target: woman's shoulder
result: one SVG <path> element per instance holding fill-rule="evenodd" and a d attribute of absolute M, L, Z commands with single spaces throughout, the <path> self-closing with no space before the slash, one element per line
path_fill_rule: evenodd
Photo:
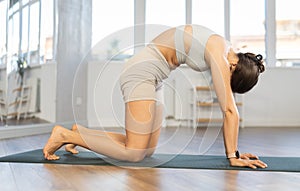
<path fill-rule="evenodd" d="M 224 52 L 228 51 L 229 48 L 230 50 L 231 44 L 231 43 L 223 37 L 217 34 L 212 35 L 209 39 L 208 39 L 206 47 L 212 51 L 212 50 L 219 51 L 226 51 Z"/>

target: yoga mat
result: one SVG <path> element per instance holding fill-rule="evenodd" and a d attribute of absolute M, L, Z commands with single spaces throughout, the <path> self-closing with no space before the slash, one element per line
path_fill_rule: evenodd
<path fill-rule="evenodd" d="M 96 165 L 109 166 L 138 167 L 168 168 L 196 169 L 226 170 L 235 170 L 268 171 L 291 172 L 300 172 L 300 157 L 261 157 L 259 158 L 268 164 L 268 168 L 263 169 L 261 168 L 253 169 L 246 167 L 231 167 L 228 160 L 224 156 L 208 155 L 191 155 L 181 154 L 174 156 L 166 154 L 156 154 L 149 158 L 137 163 L 126 162 L 122 162 L 106 158 L 102 158 L 98 155 L 92 152 L 82 151 L 78 154 L 74 155 L 70 153 L 60 150 L 55 153 L 60 156 L 60 160 L 50 161 L 43 159 L 42 149 L 35 150 L 6 156 L 0 158 L 0 162 L 27 163 L 43 163 L 58 164 L 81 165 Z"/>

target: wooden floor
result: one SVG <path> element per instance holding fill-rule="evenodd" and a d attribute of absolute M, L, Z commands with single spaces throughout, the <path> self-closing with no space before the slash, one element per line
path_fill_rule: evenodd
<path fill-rule="evenodd" d="M 258 191 L 283 190 L 300 190 L 300 173 L 271 172 L 207 170 L 195 169 L 170 169 L 148 168 L 136 169 L 111 166 L 96 166 L 66 165 L 38 164 L 0 163 L 0 191 L 81 191 L 98 191 L 107 190 L 112 191 L 116 190 L 121 191 L 127 190 L 131 191 L 153 191 L 157 190 L 168 191 L 184 190 L 229 191 L 260 190 Z M 266 156 L 295 156 L 300 157 L 300 128 L 250 128 L 240 129 L 239 147 L 241 152 L 250 152 Z M 42 148 L 50 134 L 44 134 L 42 135 L 0 140 L 0 156 L 36 149 Z M 205 131 L 205 128 L 199 128 L 195 133 L 190 142 L 185 148 L 184 153 L 191 154 L 197 154 L 201 142 Z M 218 154 L 222 155 L 224 151 L 222 136 L 220 135 L 208 151 L 207 154 Z M 175 128 L 164 128 L 159 144 L 163 145 L 179 130 Z M 193 129 L 186 128 L 186 133 L 193 133 Z M 169 150 L 175 149 L 170 147 Z"/>

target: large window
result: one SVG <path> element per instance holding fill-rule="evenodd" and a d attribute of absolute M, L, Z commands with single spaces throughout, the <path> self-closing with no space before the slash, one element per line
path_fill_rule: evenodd
<path fill-rule="evenodd" d="M 138 1 L 130 0 L 115 0 L 105 1 L 93 0 L 92 43 L 92 47 L 102 40 L 106 37 L 122 29 L 134 26 L 134 21 L 138 20 L 146 24 L 158 24 L 172 27 L 185 24 L 186 20 L 190 20 L 195 24 L 203 25 L 224 36 L 225 32 L 230 35 L 230 39 L 235 49 L 245 52 L 249 51 L 262 54 L 265 58 L 266 34 L 268 38 L 274 34 L 274 42 L 268 50 L 276 49 L 276 53 L 272 53 L 268 57 L 272 57 L 277 59 L 277 66 L 296 66 L 300 65 L 300 57 L 298 53 L 300 52 L 300 13 L 297 6 L 297 0 L 280 0 L 272 1 L 256 0 L 249 1 L 233 0 L 223 1 L 225 0 L 189 0 L 191 1 L 182 0 L 162 0 L 144 0 L 145 5 L 139 1 L 138 7 L 134 7 Z M 53 59 L 53 48 L 55 40 L 53 34 L 55 30 L 55 24 L 54 7 L 55 0 L 2 0 L 0 3 L 0 22 L 2 23 L 0 33 L 0 65 L 4 57 L 22 56 L 26 57 L 29 64 L 34 64 L 43 63 Z M 266 5 L 276 5 L 276 32 L 270 33 L 265 31 L 265 25 L 271 18 L 266 17 Z M 105 54 L 116 49 L 123 44 L 133 44 L 134 40 L 134 34 L 122 39 L 115 38 L 104 47 L 106 47 Z M 225 23 L 227 20 L 224 15 L 224 11 L 230 11 L 230 23 Z M 187 9 L 186 2 L 192 2 L 191 10 Z M 231 10 L 227 10 L 224 2 L 229 2 Z M 146 42 L 157 34 L 150 36 L 146 34 Z M 192 11 L 192 14 L 186 14 L 186 10 Z M 231 27 L 226 29 L 225 26 Z M 8 12 L 5 10 L 9 8 Z"/>
<path fill-rule="evenodd" d="M 53 16 L 54 11 L 53 8 L 54 0 L 9 0 L 8 19 L 7 42 L 7 49 L 8 63 L 10 63 L 8 67 L 8 72 L 13 69 L 16 59 L 20 58 L 24 58 L 30 66 L 31 65 L 42 64 L 49 60 L 53 59 L 53 45 L 52 41 L 53 37 L 53 25 L 54 21 Z M 7 15 L 6 14 L 6 8 L 3 8 L 1 2 L 1 10 L 5 9 L 3 14 Z M 3 52 L 2 43 L 2 39 L 0 42 L 1 48 L 1 52 Z M 1 12 L 1 19 L 5 19 L 7 18 L 2 16 L 2 11 Z"/>
<path fill-rule="evenodd" d="M 259 53 L 265 56 L 265 2 L 261 0 L 244 1 L 238 0 L 231 0 L 230 3 L 231 7 L 230 8 L 230 27 L 231 41 L 234 47 L 238 50 L 245 52 L 249 51 L 255 53 Z"/>
<path fill-rule="evenodd" d="M 276 65 L 279 66 L 300 66 L 300 17 L 299 6 L 297 6 L 299 1 L 297 0 L 276 0 L 276 41 L 277 39 L 276 48 L 276 57 L 278 61 Z"/>
<path fill-rule="evenodd" d="M 208 0 L 210 1 L 204 0 L 193 0 L 192 3 L 192 22 L 193 24 L 197 24 L 205 26 L 211 29 L 217 33 L 224 36 L 224 0 Z"/>

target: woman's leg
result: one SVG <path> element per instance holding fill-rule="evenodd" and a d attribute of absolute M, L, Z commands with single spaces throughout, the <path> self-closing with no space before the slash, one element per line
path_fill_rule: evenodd
<path fill-rule="evenodd" d="M 147 157 L 150 157 L 154 152 L 158 143 L 161 129 L 163 117 L 163 106 L 161 103 L 160 105 L 156 105 L 156 108 L 154 122 L 152 129 L 150 141 L 148 146 Z M 126 141 L 126 136 L 120 133 L 110 132 L 103 132 L 103 134 L 109 136 L 114 140 L 121 143 Z M 72 144 L 68 144 L 66 145 L 65 146 L 65 150 L 72 153 L 73 154 L 77 154 L 79 150 L 75 149 L 76 145 Z M 72 127 L 72 131 L 79 133 L 78 132 L 78 125 L 80 128 L 84 128 L 84 127 L 78 124 L 74 124 Z M 87 129 L 86 127 L 86 131 L 90 131 L 90 133 L 94 132 L 96 133 L 100 133 L 100 131 L 99 130 Z"/>
<path fill-rule="evenodd" d="M 150 141 L 148 146 L 147 157 L 150 157 L 154 152 L 158 143 L 161 129 L 162 125 L 163 115 L 163 106 L 161 103 L 160 105 L 156 105 L 156 108 L 154 122 L 152 129 Z M 114 140 L 121 143 L 126 141 L 126 136 L 120 133 L 110 132 L 103 132 L 103 134 L 107 134 L 106 135 L 111 137 Z M 66 145 L 65 146 L 65 150 L 72 153 L 73 154 L 77 154 L 78 152 L 79 151 L 75 149 L 76 145 L 72 144 L 68 144 Z M 84 127 L 78 124 L 74 124 L 72 127 L 72 131 L 79 133 L 78 132 L 78 126 L 82 128 L 84 128 Z M 93 130 L 95 133 L 100 133 L 100 131 L 98 130 L 86 129 L 86 131 L 90 131 L 92 134 Z"/>
<path fill-rule="evenodd" d="M 148 146 L 147 157 L 150 157 L 155 151 L 156 147 L 158 143 L 161 130 L 163 118 L 163 105 L 161 104 L 157 105 L 156 104 L 156 109 L 154 122 L 152 130 L 151 135 L 150 141 Z"/>
<path fill-rule="evenodd" d="M 78 133 L 68 130 L 58 126 L 55 127 L 44 149 L 45 158 L 49 160 L 56 160 L 59 158 L 53 153 L 66 143 L 69 143 L 87 148 L 100 154 L 119 160 L 131 161 L 134 162 L 142 160 L 146 156 L 151 137 L 152 127 L 154 121 L 155 111 L 155 100 L 148 100 L 146 101 L 134 101 L 126 103 L 126 119 L 125 123 L 126 129 L 126 139 L 117 141 L 101 131 L 93 130 L 93 132 L 83 127 L 78 127 Z"/>
<path fill-rule="evenodd" d="M 125 142 L 126 136 L 124 134 L 113 132 L 105 132 L 107 131 L 101 133 L 104 133 L 102 134 L 110 137 L 114 140 L 118 142 Z M 76 149 L 74 148 L 78 145 L 70 144 L 66 144 L 65 146 L 65 150 L 73 154 L 77 154 L 80 152 Z M 78 127 L 80 127 L 82 129 L 86 127 L 84 127 L 78 124 L 74 124 L 72 127 L 72 131 L 78 133 Z M 100 130 L 90 129 L 86 128 L 86 130 L 86 131 L 90 131 L 88 132 L 92 133 L 94 132 L 96 134 L 101 132 Z"/>
<path fill-rule="evenodd" d="M 148 146 L 147 157 L 150 157 L 154 152 L 158 143 L 162 125 L 163 120 L 164 102 L 164 98 L 163 83 L 161 83 L 157 85 L 155 90 L 156 98 L 155 116 L 151 134 L 151 138 Z"/>

